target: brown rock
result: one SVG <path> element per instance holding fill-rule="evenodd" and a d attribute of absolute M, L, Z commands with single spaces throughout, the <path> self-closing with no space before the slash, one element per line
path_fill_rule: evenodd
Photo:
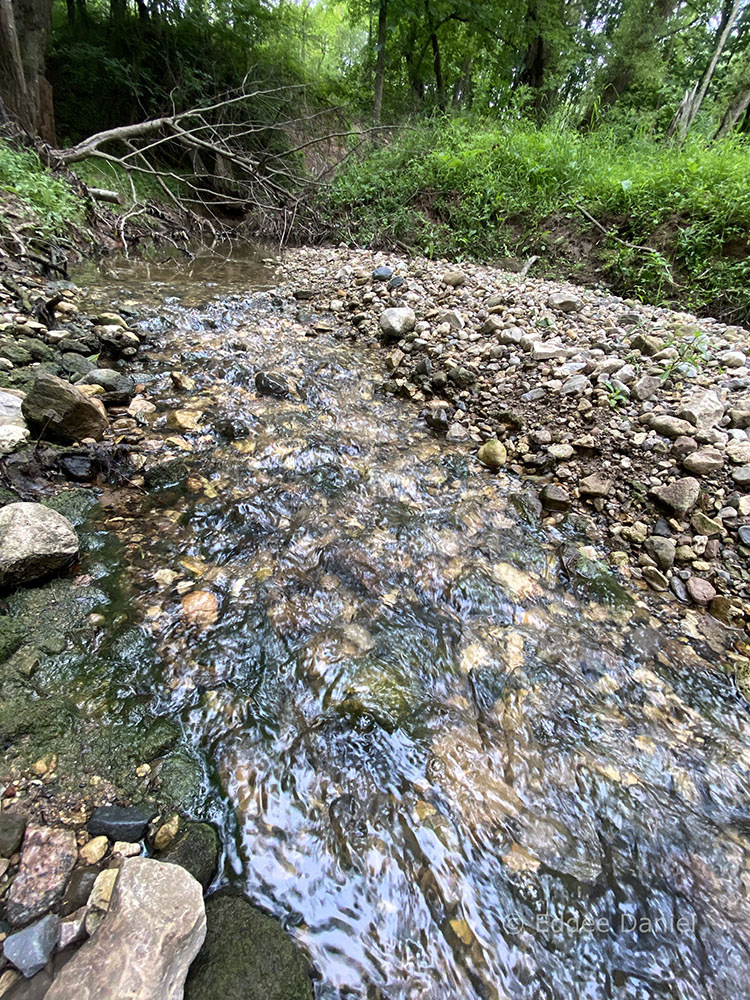
<path fill-rule="evenodd" d="M 208 591 L 192 591 L 184 596 L 181 603 L 184 616 L 190 621 L 196 624 L 205 626 L 213 624 L 218 619 L 218 601 L 216 596 Z"/>
<path fill-rule="evenodd" d="M 709 605 L 717 595 L 716 590 L 710 582 L 700 577 L 692 576 L 687 580 L 687 591 L 689 596 L 694 603 L 703 606 Z"/>
<path fill-rule="evenodd" d="M 29 426 L 45 438 L 72 444 L 85 438 L 101 439 L 109 425 L 105 409 L 99 401 L 88 397 L 71 383 L 50 374 L 39 375 L 22 404 L 22 412 Z"/>

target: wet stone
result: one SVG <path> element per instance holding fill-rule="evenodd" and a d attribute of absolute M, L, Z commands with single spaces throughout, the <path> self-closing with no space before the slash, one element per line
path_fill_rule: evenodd
<path fill-rule="evenodd" d="M 136 842 L 142 840 L 145 834 L 148 824 L 154 813 L 140 807 L 124 807 L 113 805 L 99 807 L 94 810 L 88 824 L 88 831 L 93 836 L 104 835 L 113 841 L 125 841 Z"/>
<path fill-rule="evenodd" d="M 185 821 L 181 823 L 176 836 L 165 849 L 161 850 L 157 856 L 158 860 L 179 865 L 184 868 L 207 889 L 216 874 L 218 863 L 220 844 L 218 833 L 212 825 L 203 822 Z"/>
<path fill-rule="evenodd" d="M 100 867 L 90 866 L 75 868 L 69 880 L 63 899 L 62 908 L 63 915 L 67 915 L 76 911 L 87 903 L 97 877 L 100 871 Z"/>
<path fill-rule="evenodd" d="M 290 393 L 290 388 L 286 379 L 282 376 L 276 373 L 258 372 L 255 377 L 255 384 L 258 391 L 263 395 L 267 395 L 279 397 L 287 397 Z"/>
<path fill-rule="evenodd" d="M 571 504 L 570 497 L 567 491 L 561 486 L 551 484 L 544 487 L 541 494 L 542 504 L 546 510 L 557 511 L 565 511 L 569 509 Z"/>
<path fill-rule="evenodd" d="M 29 826 L 24 838 L 19 872 L 11 887 L 7 905 L 8 918 L 13 925 L 22 925 L 41 915 L 61 899 L 77 858 L 77 847 L 74 832 L 65 830 Z"/>

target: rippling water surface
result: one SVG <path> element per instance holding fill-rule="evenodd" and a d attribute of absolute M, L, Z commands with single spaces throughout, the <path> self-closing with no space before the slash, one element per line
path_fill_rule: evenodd
<path fill-rule="evenodd" d="M 512 476 L 487 474 L 467 449 L 435 438 L 411 407 L 379 393 L 381 357 L 328 331 L 309 338 L 292 305 L 259 288 L 273 284 L 273 271 L 250 259 L 223 266 L 209 259 L 186 271 L 125 264 L 109 275 L 83 275 L 92 296 L 108 304 L 135 301 L 153 335 L 141 373 L 157 412 L 140 417 L 148 432 L 147 467 L 163 464 L 158 489 L 112 513 L 92 531 L 118 533 L 131 614 L 153 640 L 155 656 L 142 665 L 135 686 L 142 701 L 181 720 L 211 783 L 206 800 L 225 825 L 226 876 L 286 923 L 307 949 L 319 974 L 318 997 L 386 997 L 395 1000 L 598 998 L 744 998 L 748 996 L 750 779 L 750 734 L 744 709 L 721 671 L 630 599 L 571 526 L 542 527 L 532 494 Z M 257 396 L 253 375 L 268 369 L 285 373 L 297 387 L 288 400 Z M 190 590 L 210 592 L 219 600 L 215 622 L 191 621 L 180 600 Z M 178 390 L 169 373 L 176 370 L 196 380 L 193 391 Z M 182 433 L 171 412 L 194 411 L 193 429 Z"/>

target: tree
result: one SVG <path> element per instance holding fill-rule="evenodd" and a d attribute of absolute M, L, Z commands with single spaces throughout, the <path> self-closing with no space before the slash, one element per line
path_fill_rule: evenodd
<path fill-rule="evenodd" d="M 386 61 L 386 48 L 388 24 L 388 0 L 379 0 L 378 17 L 377 50 L 374 96 L 373 119 L 375 126 L 381 122 Z"/>
<path fill-rule="evenodd" d="M 52 0 L 0 0 L 0 96 L 7 110 L 14 115 L 22 127 L 32 135 L 39 135 L 51 141 L 55 139 L 51 89 L 45 77 L 45 56 L 51 25 Z"/>

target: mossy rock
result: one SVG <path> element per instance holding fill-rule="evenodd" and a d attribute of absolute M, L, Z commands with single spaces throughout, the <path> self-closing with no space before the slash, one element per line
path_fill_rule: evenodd
<path fill-rule="evenodd" d="M 277 921 L 258 910 L 245 897 L 221 893 L 211 897 L 206 901 L 207 935 L 202 948 L 190 969 L 185 986 L 184 1000 L 313 1000 L 313 989 L 306 961 L 301 951 Z"/>
<path fill-rule="evenodd" d="M 175 747 L 182 735 L 182 730 L 176 722 L 165 717 L 159 717 L 152 722 L 138 742 L 138 755 L 145 762 L 150 762 L 162 756 Z"/>
<path fill-rule="evenodd" d="M 203 771 L 199 762 L 185 749 L 181 748 L 167 756 L 159 768 L 160 800 L 179 810 L 188 811 L 197 804 L 201 796 L 203 781 Z"/>
<path fill-rule="evenodd" d="M 64 490 L 53 497 L 45 498 L 41 501 L 43 505 L 58 512 L 70 520 L 73 525 L 77 527 L 81 525 L 98 502 L 97 496 L 90 490 L 82 489 Z"/>
<path fill-rule="evenodd" d="M 178 865 L 184 868 L 199 881 L 205 890 L 210 885 L 217 871 L 220 847 L 220 838 L 215 828 L 207 822 L 181 821 L 176 838 L 163 850 L 155 855 L 158 860 Z"/>

